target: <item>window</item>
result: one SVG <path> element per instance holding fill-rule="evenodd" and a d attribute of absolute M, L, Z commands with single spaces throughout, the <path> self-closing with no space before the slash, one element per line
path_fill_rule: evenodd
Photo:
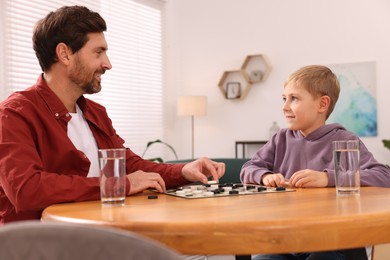
<path fill-rule="evenodd" d="M 3 84 L 5 88 L 1 90 L 2 99 L 6 98 L 11 92 L 27 88 L 35 82 L 41 71 L 33 50 L 31 38 L 34 24 L 48 13 L 64 5 L 84 5 L 93 10 L 99 12 L 106 21 L 108 29 L 105 33 L 109 48 L 108 55 L 113 66 L 103 77 L 101 93 L 93 95 L 86 95 L 86 97 L 94 100 L 105 106 L 117 132 L 126 141 L 126 145 L 138 154 L 141 155 L 148 141 L 163 138 L 164 128 L 163 124 L 162 77 L 162 8 L 163 3 L 158 0 L 139 0 L 135 1 L 105 0 L 74 1 L 20 0 L 7 0 L 0 3 L 3 29 L 3 50 L 5 59 L 0 64 L 3 69 Z"/>

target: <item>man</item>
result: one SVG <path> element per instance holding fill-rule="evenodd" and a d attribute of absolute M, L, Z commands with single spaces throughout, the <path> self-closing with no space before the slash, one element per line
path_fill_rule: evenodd
<path fill-rule="evenodd" d="M 104 107 L 86 98 L 82 95 L 96 93 L 101 90 L 102 75 L 112 67 L 107 54 L 108 46 L 103 33 L 106 29 L 106 23 L 99 14 L 81 6 L 62 7 L 50 13 L 36 24 L 33 35 L 33 46 L 43 72 L 35 85 L 23 91 L 14 93 L 0 105 L 0 223 L 20 220 L 39 219 L 44 208 L 52 204 L 65 202 L 95 200 L 100 198 L 97 152 L 98 148 L 123 148 L 124 141 L 116 133 Z M 186 164 L 177 165 L 159 164 L 144 160 L 126 148 L 127 195 L 134 194 L 151 187 L 163 193 L 167 187 L 173 187 L 196 181 L 206 183 L 209 176 L 217 181 L 224 173 L 225 165 L 205 158 Z"/>

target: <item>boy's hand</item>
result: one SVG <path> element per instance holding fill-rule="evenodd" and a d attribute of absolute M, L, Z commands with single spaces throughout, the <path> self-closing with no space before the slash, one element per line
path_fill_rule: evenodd
<path fill-rule="evenodd" d="M 286 181 L 284 177 L 281 173 L 266 173 L 268 174 L 264 174 L 261 181 L 263 185 L 271 187 L 282 187 L 286 185 Z"/>
<path fill-rule="evenodd" d="M 325 172 L 321 172 L 308 169 L 298 171 L 294 173 L 291 177 L 289 181 L 289 184 L 293 187 L 326 187 L 328 184 L 328 174 Z"/>

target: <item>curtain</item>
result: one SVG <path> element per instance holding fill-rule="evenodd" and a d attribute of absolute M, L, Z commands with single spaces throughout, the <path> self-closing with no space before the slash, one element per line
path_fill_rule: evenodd
<path fill-rule="evenodd" d="M 106 21 L 107 25 L 106 39 L 108 43 L 108 56 L 112 64 L 113 68 L 103 76 L 101 93 L 85 96 L 100 103 L 105 106 L 117 132 L 126 141 L 125 145 L 141 156 L 147 142 L 157 139 L 163 139 L 164 127 L 163 121 L 162 40 L 162 18 L 163 2 L 156 0 L 129 0 L 125 1 L 115 0 L 66 1 L 28 0 L 7 0 L 0 3 L 1 23 L 1 33 L 5 36 L 0 43 L 2 51 L 0 67 L 3 76 L 1 80 L 2 88 L 0 93 L 3 101 L 12 91 L 22 90 L 34 84 L 41 72 L 37 59 L 32 48 L 32 33 L 34 24 L 48 13 L 64 5 L 84 5 L 94 11 L 99 12 Z M 156 153 L 160 152 L 157 147 Z"/>

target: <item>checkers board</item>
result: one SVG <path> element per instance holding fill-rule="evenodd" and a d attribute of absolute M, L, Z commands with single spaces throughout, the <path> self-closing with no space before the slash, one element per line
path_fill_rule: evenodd
<path fill-rule="evenodd" d="M 247 195 L 262 194 L 284 192 L 291 192 L 296 190 L 284 187 L 267 187 L 258 185 L 250 184 L 239 184 L 208 184 L 188 185 L 175 189 L 167 190 L 165 194 L 182 198 L 191 199 L 209 198 L 216 197 L 236 196 L 241 195 Z"/>

